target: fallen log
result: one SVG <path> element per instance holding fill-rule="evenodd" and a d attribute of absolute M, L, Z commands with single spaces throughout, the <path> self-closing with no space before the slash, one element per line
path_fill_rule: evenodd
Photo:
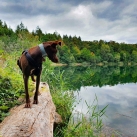
<path fill-rule="evenodd" d="M 61 117 L 60 115 L 56 113 L 56 108 L 52 100 L 51 94 L 50 93 L 48 84 L 44 83 L 41 83 L 40 86 L 40 93 L 41 93 L 38 98 L 39 99 L 39 103 L 37 105 L 33 104 L 31 104 L 31 108 L 24 108 L 25 104 L 23 104 L 11 110 L 11 114 L 3 120 L 3 121 L 0 125 L 0 137 L 2 136 L 3 137 L 53 137 L 53 129 L 54 123 L 61 123 L 62 121 Z M 31 97 L 31 101 L 32 103 L 32 99 Z"/>

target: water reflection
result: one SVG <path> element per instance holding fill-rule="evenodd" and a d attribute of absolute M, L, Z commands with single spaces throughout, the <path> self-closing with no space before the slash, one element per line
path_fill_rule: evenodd
<path fill-rule="evenodd" d="M 122 132 L 124 137 L 128 135 L 133 137 L 137 135 L 137 117 L 136 119 L 137 113 L 137 94 L 136 87 L 137 89 L 137 84 L 135 84 L 137 81 L 137 66 L 126 66 L 122 67 L 118 66 L 108 66 L 110 67 L 105 66 L 81 67 L 71 67 L 65 66 L 67 67 L 58 67 L 54 70 L 57 75 L 59 71 L 60 72 L 64 71 L 63 77 L 62 78 L 65 89 L 66 90 L 80 91 L 75 93 L 77 100 L 82 99 L 82 101 L 76 106 L 76 110 L 81 111 L 84 113 L 87 112 L 87 107 L 85 104 L 85 100 L 90 104 L 92 103 L 95 98 L 95 94 L 97 95 L 99 103 L 99 107 L 102 108 L 107 105 L 109 104 L 106 114 L 108 118 L 104 118 L 104 121 L 105 125 L 106 125 Z M 57 87 L 59 84 L 58 82 L 57 85 L 53 85 Z"/>
<path fill-rule="evenodd" d="M 108 103 L 109 105 L 106 112 L 107 118 L 105 116 L 104 121 L 103 119 L 105 125 L 115 129 L 116 130 L 117 130 L 124 134 L 124 136 L 130 135 L 131 136 L 137 136 L 137 117 L 136 119 L 137 113 L 137 91 L 136 93 L 137 84 L 131 83 L 129 84 L 122 84 L 124 85 L 119 84 L 114 86 L 110 86 L 96 87 L 91 86 L 89 87 L 81 87 L 81 88 L 78 94 L 76 92 L 75 94 L 77 98 L 77 100 L 82 99 L 82 101 L 78 104 L 77 105 L 75 109 L 78 111 L 80 111 L 83 113 L 87 112 L 87 105 L 85 104 L 85 100 L 89 103 L 87 104 L 92 104 L 92 103 L 95 98 L 95 94 L 97 95 L 98 99 L 98 103 L 100 108 L 104 108 Z"/>

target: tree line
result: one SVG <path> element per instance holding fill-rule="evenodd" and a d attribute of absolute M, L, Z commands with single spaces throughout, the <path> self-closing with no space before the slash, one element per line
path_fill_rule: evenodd
<path fill-rule="evenodd" d="M 92 41 L 82 41 L 80 36 L 71 36 L 65 35 L 61 36 L 58 32 L 50 33 L 43 33 L 43 31 L 37 25 L 37 28 L 31 32 L 27 29 L 22 22 L 16 27 L 15 31 L 13 31 L 4 21 L 3 23 L 0 19 L 0 54 L 4 51 L 9 52 L 17 50 L 23 50 L 27 48 L 31 47 L 39 43 L 46 41 L 56 40 L 60 40 L 64 42 L 62 47 L 58 47 L 59 52 L 58 54 L 60 61 L 60 62 L 68 64 L 73 63 L 85 63 L 96 64 L 101 62 L 106 64 L 109 63 L 117 63 L 121 62 L 125 64 L 130 63 L 137 63 L 137 44 L 118 43 L 119 42 L 113 41 L 96 40 Z"/>

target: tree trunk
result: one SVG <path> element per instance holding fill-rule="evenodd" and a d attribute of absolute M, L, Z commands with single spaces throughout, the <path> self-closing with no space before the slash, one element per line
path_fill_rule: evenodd
<path fill-rule="evenodd" d="M 41 83 L 40 86 L 40 93 L 41 93 L 38 98 L 39 102 L 36 106 L 36 104 L 31 104 L 31 108 L 24 108 L 25 104 L 23 104 L 11 110 L 11 115 L 4 119 L 4 120 L 0 125 L 0 137 L 2 136 L 3 137 L 53 137 L 53 131 L 54 121 L 55 123 L 57 118 L 58 122 L 57 120 L 58 123 L 62 122 L 60 115 L 56 114 L 56 109 L 51 97 L 49 89 L 48 84 L 44 83 Z M 32 99 L 31 97 L 31 101 L 32 103 Z"/>

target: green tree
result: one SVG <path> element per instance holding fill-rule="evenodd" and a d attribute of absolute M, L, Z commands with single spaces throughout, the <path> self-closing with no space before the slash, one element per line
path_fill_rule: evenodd
<path fill-rule="evenodd" d="M 41 37 L 43 36 L 43 33 L 39 26 L 38 25 L 35 32 L 35 36 L 36 34 L 39 38 L 39 41 L 41 41 Z"/>
<path fill-rule="evenodd" d="M 123 62 L 128 62 L 129 60 L 129 56 L 128 52 L 124 51 L 121 51 L 120 54 L 120 60 Z"/>
<path fill-rule="evenodd" d="M 73 46 L 71 49 L 71 53 L 72 53 L 77 63 L 78 61 L 79 63 L 81 53 L 80 49 L 76 46 Z"/>
<path fill-rule="evenodd" d="M 22 32 L 29 32 L 27 28 L 27 26 L 26 28 L 22 22 L 21 21 L 20 25 L 17 25 L 15 32 L 17 34 L 21 33 Z"/>
<path fill-rule="evenodd" d="M 95 41 L 89 42 L 89 50 L 97 55 L 97 50 L 98 52 L 99 46 L 98 41 L 97 41 L 93 40 Z"/>
<path fill-rule="evenodd" d="M 74 63 L 75 61 L 75 59 L 73 55 L 70 51 L 69 47 L 65 45 L 63 46 L 58 48 L 59 50 L 59 56 L 60 62 L 70 64 L 70 63 Z"/>
<path fill-rule="evenodd" d="M 131 58 L 132 56 L 132 61 L 135 62 L 137 62 L 137 51 L 133 50 L 132 53 Z"/>
<path fill-rule="evenodd" d="M 86 62 L 90 62 L 91 60 L 91 55 L 92 57 L 90 50 L 86 49 L 88 48 L 84 48 L 81 50 L 81 55 L 80 56 L 82 63 L 83 61 Z"/>
<path fill-rule="evenodd" d="M 104 61 L 109 61 L 109 59 L 110 53 L 109 55 L 110 51 L 110 47 L 106 44 L 102 44 L 101 46 L 101 50 L 100 51 L 101 57 L 103 60 Z"/>
<path fill-rule="evenodd" d="M 6 22 L 3 23 L 0 19 L 0 36 L 5 36 L 12 37 L 10 36 L 14 35 L 14 33 L 12 29 L 7 26 Z"/>
<path fill-rule="evenodd" d="M 114 61 L 118 63 L 120 60 L 120 53 L 115 53 L 114 56 Z"/>

